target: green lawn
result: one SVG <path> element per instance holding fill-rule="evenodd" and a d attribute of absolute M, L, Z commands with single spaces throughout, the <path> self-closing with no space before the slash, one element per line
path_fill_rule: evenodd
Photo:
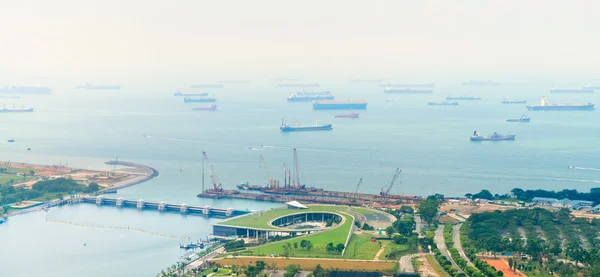
<path fill-rule="evenodd" d="M 404 244 L 397 244 L 393 243 L 390 241 L 384 241 L 385 245 L 384 252 L 381 254 L 380 259 L 381 260 L 385 260 L 387 255 L 394 252 L 404 251 L 408 251 L 409 247 L 408 245 Z"/>
<path fill-rule="evenodd" d="M 367 234 L 362 234 L 360 235 L 353 235 L 351 239 L 347 249 L 343 257 L 349 259 L 372 260 L 380 249 L 379 242 L 370 242 L 373 235 Z"/>
<path fill-rule="evenodd" d="M 9 174 L 0 174 L 0 184 L 7 184 L 11 181 L 9 180 L 14 180 L 15 184 L 16 183 L 20 181 L 23 181 L 23 177 L 22 176 L 18 176 Z"/>
<path fill-rule="evenodd" d="M 330 254 L 325 250 L 326 246 L 329 242 L 333 242 L 335 245 L 339 243 L 345 243 L 348 235 L 354 223 L 353 217 L 346 214 L 342 214 L 346 220 L 342 225 L 330 230 L 309 235 L 286 240 L 252 248 L 240 254 L 251 255 L 267 256 L 271 254 L 280 255 L 283 253 L 283 245 L 289 242 L 293 246 L 294 242 L 299 242 L 304 239 L 311 241 L 313 245 L 313 249 L 309 252 L 300 248 L 291 250 L 290 256 L 295 257 L 334 257 L 341 258 L 340 254 Z M 324 206 L 322 207 L 335 208 L 340 208 L 344 209 L 345 207 Z"/>
<path fill-rule="evenodd" d="M 331 212 L 338 211 L 343 211 L 349 208 L 346 206 L 332 206 L 318 205 L 312 206 L 312 205 L 305 209 L 289 209 L 286 207 L 278 208 L 257 213 L 228 220 L 223 221 L 215 225 L 224 225 L 244 227 L 258 228 L 272 230 L 277 230 L 279 229 L 268 225 L 268 223 L 273 220 L 280 217 L 291 214 L 307 212 L 312 211 L 327 211 Z"/>
<path fill-rule="evenodd" d="M 355 207 L 351 207 L 352 211 L 365 215 L 372 214 L 380 213 L 384 213 L 386 212 L 380 211 L 379 211 L 371 209 Z"/>

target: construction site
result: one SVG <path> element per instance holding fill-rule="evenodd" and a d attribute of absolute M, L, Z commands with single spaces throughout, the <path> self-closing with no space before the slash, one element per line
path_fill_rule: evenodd
<path fill-rule="evenodd" d="M 390 181 L 383 185 L 379 194 L 361 193 L 360 187 L 364 180 L 361 177 L 355 186 L 355 190 L 350 192 L 342 191 L 334 191 L 308 186 L 302 182 L 297 150 L 295 147 L 293 150 L 293 165 L 291 170 L 283 161 L 285 173 L 282 187 L 280 180 L 272 179 L 267 168 L 266 163 L 262 154 L 260 154 L 260 164 L 264 174 L 266 184 L 261 186 L 257 185 L 251 185 L 247 183 L 237 185 L 237 190 L 230 190 L 224 189 L 218 179 L 213 165 L 209 165 L 210 171 L 211 188 L 205 189 L 204 170 L 206 157 L 206 153 L 203 151 L 202 176 L 202 192 L 196 196 L 203 198 L 212 198 L 216 199 L 225 198 L 247 199 L 261 201 L 281 202 L 298 201 L 311 204 L 327 204 L 361 206 L 367 206 L 375 208 L 393 208 L 401 204 L 414 204 L 424 199 L 419 196 L 407 196 L 389 193 L 399 182 L 399 178 L 402 171 L 400 168 L 396 169 Z"/>

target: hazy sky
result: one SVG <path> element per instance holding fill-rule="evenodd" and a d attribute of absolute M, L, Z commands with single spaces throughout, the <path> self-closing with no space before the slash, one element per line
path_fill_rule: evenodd
<path fill-rule="evenodd" d="M 241 76 L 259 72 L 269 75 L 298 74 L 364 75 L 377 76 L 390 71 L 504 71 L 577 72 L 600 75 L 600 1 L 567 1 L 531 0 L 488 1 L 480 0 L 458 1 L 394 1 L 306 0 L 300 1 L 266 0 L 210 1 L 184 0 L 0 0 L 0 74 L 47 74 L 54 72 L 78 74 L 94 72 L 117 75 L 135 72 L 145 74 L 205 73 Z"/>

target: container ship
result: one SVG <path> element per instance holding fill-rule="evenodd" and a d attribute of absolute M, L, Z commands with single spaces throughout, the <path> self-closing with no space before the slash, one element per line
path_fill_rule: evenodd
<path fill-rule="evenodd" d="M 475 130 L 473 134 L 470 138 L 470 141 L 494 141 L 511 140 L 515 140 L 516 135 L 508 134 L 510 135 L 501 135 L 496 132 L 495 132 L 489 136 L 482 136 L 476 131 Z"/>
<path fill-rule="evenodd" d="M 351 112 L 348 114 L 341 114 L 335 115 L 335 118 L 358 118 L 359 116 L 359 114 L 357 113 Z"/>
<path fill-rule="evenodd" d="M 217 107 L 217 106 L 218 105 L 212 104 L 207 107 L 200 107 L 192 108 L 192 110 L 199 111 L 215 111 Z"/>
<path fill-rule="evenodd" d="M 330 91 L 324 91 L 322 92 L 302 92 L 290 93 L 290 94 L 287 99 L 288 102 L 302 102 L 318 100 L 333 100 L 335 96 L 331 95 Z"/>
<path fill-rule="evenodd" d="M 383 82 L 383 79 L 366 79 L 353 78 L 349 79 L 349 82 L 354 83 L 379 83 Z"/>
<path fill-rule="evenodd" d="M 481 98 L 480 97 L 466 96 L 454 96 L 450 95 L 446 97 L 446 100 L 481 100 Z"/>
<path fill-rule="evenodd" d="M 526 104 L 527 102 L 527 100 L 510 100 L 504 99 L 500 102 L 503 104 Z"/>
<path fill-rule="evenodd" d="M 185 97 L 184 100 L 185 103 L 203 102 L 216 102 L 216 100 L 215 98 L 205 97 L 194 98 L 190 97 Z"/>
<path fill-rule="evenodd" d="M 582 87 L 583 88 L 556 88 L 554 87 L 550 89 L 550 93 L 594 93 L 595 91 L 594 89 Z"/>
<path fill-rule="evenodd" d="M 313 110 L 363 110 L 367 108 L 368 102 L 363 100 L 347 101 L 325 100 L 317 100 L 313 102 Z"/>
<path fill-rule="evenodd" d="M 533 111 L 541 111 L 539 110 L 545 111 L 568 110 L 594 110 L 595 105 L 590 103 L 584 104 L 573 104 L 569 103 L 565 104 L 548 104 L 546 97 L 542 97 L 541 103 L 538 105 L 533 104 L 531 105 L 526 106 L 528 110 Z"/>
<path fill-rule="evenodd" d="M 317 83 L 282 83 L 277 85 L 279 86 L 277 87 L 319 87 L 321 86 Z"/>
<path fill-rule="evenodd" d="M 121 88 L 120 85 L 92 85 L 88 83 L 84 84 L 86 85 L 79 85 L 75 87 L 78 89 L 99 90 L 118 90 Z"/>
<path fill-rule="evenodd" d="M 432 88 L 434 87 L 434 83 L 386 83 L 382 84 L 379 84 L 378 87 L 391 87 L 410 88 Z"/>
<path fill-rule="evenodd" d="M 528 117 L 524 115 L 523 115 L 519 118 L 507 119 L 506 122 L 519 122 L 526 123 L 530 122 L 531 118 Z"/>
<path fill-rule="evenodd" d="M 181 97 L 179 96 L 188 97 L 201 97 L 208 96 L 208 93 L 183 93 L 178 91 L 174 93 L 174 96 Z"/>
<path fill-rule="evenodd" d="M 0 93 L 17 94 L 49 94 L 51 93 L 51 89 L 46 87 L 42 87 L 22 86 L 3 86 L 5 87 L 0 87 Z"/>
<path fill-rule="evenodd" d="M 34 109 L 32 108 L 25 109 L 23 105 L 21 108 L 15 108 L 13 104 L 13 108 L 6 108 L 6 106 L 5 105 L 3 109 L 0 109 L 0 113 L 18 113 L 29 112 L 33 112 Z"/>
<path fill-rule="evenodd" d="M 387 87 L 384 89 L 384 93 L 391 94 L 431 94 L 433 93 L 433 89 L 429 88 L 401 88 Z"/>
<path fill-rule="evenodd" d="M 452 101 L 433 101 L 433 100 L 428 102 L 428 105 L 433 105 L 450 106 L 457 106 L 459 103 L 455 101 L 451 102 Z"/>
<path fill-rule="evenodd" d="M 222 88 L 225 86 L 222 84 L 193 84 L 195 85 L 190 85 L 190 88 Z"/>
<path fill-rule="evenodd" d="M 280 128 L 281 132 L 289 132 L 310 131 L 321 131 L 332 130 L 332 124 L 320 124 L 319 125 L 318 120 L 315 126 L 290 126 L 287 121 L 287 120 L 283 119 Z"/>
<path fill-rule="evenodd" d="M 492 86 L 499 85 L 500 83 L 489 80 L 480 81 L 478 80 L 472 79 L 468 81 L 462 83 L 462 85 L 469 86 L 473 85 L 474 86 Z"/>
<path fill-rule="evenodd" d="M 247 84 L 253 82 L 249 80 L 220 80 L 216 82 L 220 84 Z"/>

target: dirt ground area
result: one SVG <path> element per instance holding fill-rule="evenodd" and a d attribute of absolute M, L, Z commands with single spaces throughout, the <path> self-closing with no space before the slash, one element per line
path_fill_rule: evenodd
<path fill-rule="evenodd" d="M 418 257 L 417 260 L 419 265 L 417 269 L 418 273 L 423 277 L 440 277 L 431 266 L 428 262 L 426 258 L 424 256 L 422 257 Z"/>
<path fill-rule="evenodd" d="M 494 267 L 498 270 L 502 271 L 505 277 L 527 277 L 527 276 L 518 271 L 516 273 L 509 269 L 509 266 L 507 261 L 503 259 L 488 259 L 482 258 L 481 260 L 485 261 L 485 262 Z"/>
<path fill-rule="evenodd" d="M 449 222 L 453 224 L 457 223 L 460 221 L 456 219 L 447 215 L 443 215 L 445 216 L 441 216 L 439 219 L 440 222 L 445 223 Z"/>
<path fill-rule="evenodd" d="M 440 208 L 440 212 L 456 212 L 464 216 L 469 216 L 474 213 L 479 213 L 488 211 L 505 210 L 513 209 L 516 207 L 508 206 L 504 206 L 489 204 L 472 204 L 465 202 L 445 202 Z"/>
<path fill-rule="evenodd" d="M 302 258 L 292 258 L 288 259 L 282 258 L 266 258 L 244 257 L 240 257 L 233 259 L 220 259 L 212 260 L 221 265 L 246 265 L 255 264 L 257 260 L 264 261 L 267 265 L 276 264 L 277 269 L 282 269 L 292 264 L 300 266 L 302 270 L 312 270 L 319 263 L 324 269 L 350 269 L 368 271 L 380 271 L 391 270 L 396 263 L 394 261 L 390 262 L 380 261 L 358 261 L 354 260 L 332 259 Z"/>

